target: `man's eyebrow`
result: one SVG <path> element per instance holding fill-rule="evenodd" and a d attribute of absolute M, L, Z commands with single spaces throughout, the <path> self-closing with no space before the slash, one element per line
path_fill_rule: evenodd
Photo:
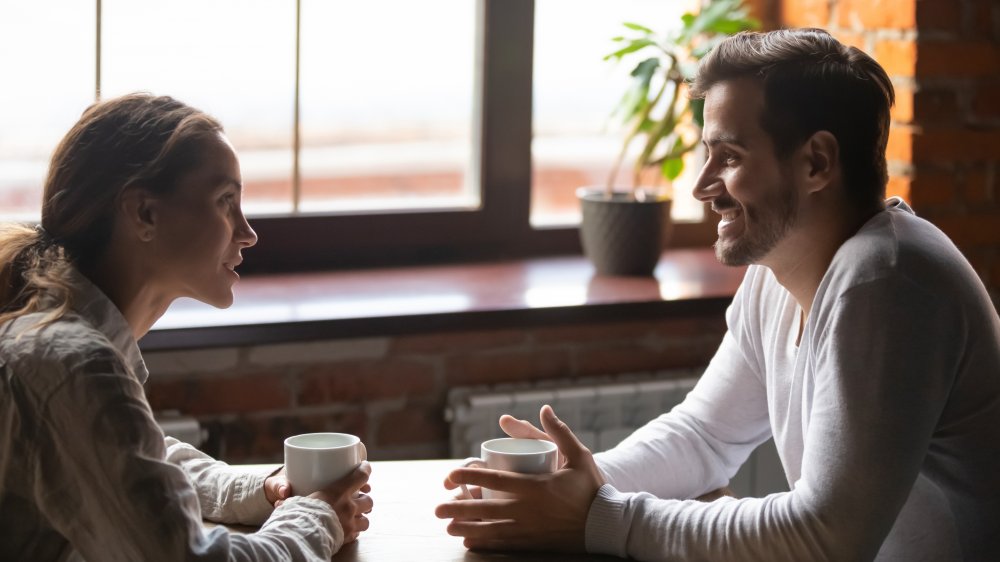
<path fill-rule="evenodd" d="M 713 147 L 719 144 L 730 144 L 745 149 L 746 146 L 740 139 L 733 135 L 724 134 L 710 138 L 703 139 L 703 144 L 709 147 Z"/>

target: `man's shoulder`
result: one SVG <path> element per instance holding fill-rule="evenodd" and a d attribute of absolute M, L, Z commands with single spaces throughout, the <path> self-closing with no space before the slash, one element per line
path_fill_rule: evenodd
<path fill-rule="evenodd" d="M 833 260 L 827 274 L 827 281 L 842 292 L 857 286 L 881 280 L 890 281 L 903 280 L 931 292 L 960 288 L 978 280 L 966 259 L 942 231 L 931 223 L 906 210 L 890 208 L 875 216 L 841 246 Z"/>

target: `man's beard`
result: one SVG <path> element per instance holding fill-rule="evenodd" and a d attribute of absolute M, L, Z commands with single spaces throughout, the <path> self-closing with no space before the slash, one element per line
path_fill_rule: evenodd
<path fill-rule="evenodd" d="M 755 204 L 742 207 L 743 232 L 734 239 L 725 242 L 720 238 L 714 246 L 717 258 L 723 264 L 732 266 L 747 265 L 760 262 L 785 236 L 795 222 L 797 202 L 797 192 L 795 188 L 786 184 L 785 191 Z M 717 199 L 713 204 L 713 208 L 723 211 L 741 207 L 727 195 L 725 199 Z"/>

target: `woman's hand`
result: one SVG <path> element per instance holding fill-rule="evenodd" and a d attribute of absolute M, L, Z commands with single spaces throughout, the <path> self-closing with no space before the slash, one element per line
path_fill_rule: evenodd
<path fill-rule="evenodd" d="M 529 550 L 583 552 L 586 521 L 591 503 L 604 480 L 589 450 L 584 447 L 566 425 L 557 418 L 550 406 L 543 406 L 540 416 L 545 433 L 529 425 L 518 424 L 513 433 L 505 426 L 505 430 L 518 437 L 543 438 L 553 441 L 565 457 L 561 467 L 552 474 L 522 474 L 478 468 L 462 468 L 451 471 L 444 485 L 451 490 L 462 484 L 479 486 L 515 494 L 515 499 L 504 499 L 452 501 L 439 505 L 435 512 L 438 517 L 454 519 L 448 526 L 449 534 L 463 536 L 465 547 L 498 550 Z"/>
<path fill-rule="evenodd" d="M 291 489 L 288 483 L 284 466 L 278 472 L 266 478 L 264 482 L 264 490 L 267 501 L 277 508 L 282 501 L 291 496 Z"/>
<path fill-rule="evenodd" d="M 361 533 L 369 528 L 369 519 L 364 516 L 373 510 L 373 500 L 368 494 L 371 489 L 367 482 L 371 472 L 371 466 L 367 461 L 363 461 L 360 465 L 349 474 L 322 490 L 312 493 L 308 497 L 325 501 L 332 506 L 337 515 L 344 533 L 345 544 L 355 541 Z"/>

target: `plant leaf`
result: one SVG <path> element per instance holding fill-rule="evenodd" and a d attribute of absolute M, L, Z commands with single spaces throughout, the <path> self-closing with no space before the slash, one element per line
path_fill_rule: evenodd
<path fill-rule="evenodd" d="M 698 99 L 691 99 L 689 102 L 692 112 L 692 117 L 694 121 L 700 128 L 704 128 L 704 110 L 705 100 L 702 98 Z"/>
<path fill-rule="evenodd" d="M 642 32 L 648 35 L 653 35 L 654 31 L 649 28 L 636 23 L 630 22 L 625 22 L 623 25 L 628 28 L 633 30 Z"/>
<path fill-rule="evenodd" d="M 660 65 L 660 60 L 655 57 L 644 59 L 644 60 L 637 64 L 636 66 L 630 74 L 633 77 L 640 80 L 648 87 L 654 73 Z"/>
<path fill-rule="evenodd" d="M 679 157 L 677 158 L 672 158 L 664 160 L 661 169 L 662 175 L 669 180 L 673 181 L 683 172 L 684 166 L 683 158 Z"/>
<path fill-rule="evenodd" d="M 633 40 L 625 46 L 605 56 L 603 60 L 608 60 L 613 58 L 620 59 L 624 56 L 650 46 L 656 45 L 655 41 L 644 38 Z"/>

